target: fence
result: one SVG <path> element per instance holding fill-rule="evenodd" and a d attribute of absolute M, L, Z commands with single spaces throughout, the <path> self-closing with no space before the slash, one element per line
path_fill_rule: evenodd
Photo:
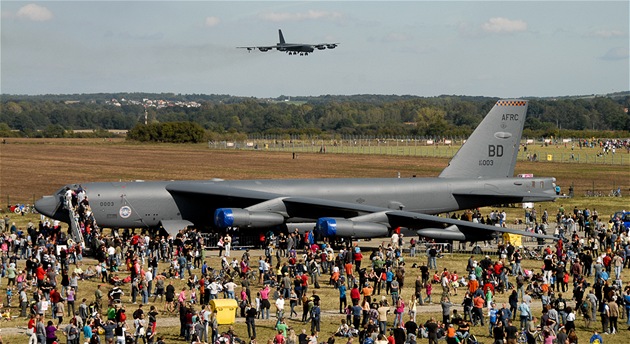
<path fill-rule="evenodd" d="M 461 139 L 443 139 L 439 140 L 412 138 L 388 139 L 359 138 L 318 140 L 299 139 L 283 140 L 264 138 L 254 138 L 243 141 L 220 141 L 207 143 L 210 149 L 254 150 L 299 153 L 355 154 L 390 155 L 447 158 L 452 158 L 465 141 Z M 604 153 L 600 147 L 586 147 L 582 148 L 568 147 L 564 145 L 529 144 L 519 151 L 517 159 L 523 161 L 558 162 L 566 163 L 587 164 L 630 165 L 630 148 L 620 148 L 613 152 Z"/>

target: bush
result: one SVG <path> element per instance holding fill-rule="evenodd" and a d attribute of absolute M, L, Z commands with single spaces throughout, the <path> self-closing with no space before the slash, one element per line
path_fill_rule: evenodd
<path fill-rule="evenodd" d="M 127 135 L 127 139 L 144 142 L 186 143 L 198 143 L 204 141 L 205 133 L 204 129 L 199 124 L 191 122 L 164 122 L 166 123 L 139 124 L 132 128 Z"/>

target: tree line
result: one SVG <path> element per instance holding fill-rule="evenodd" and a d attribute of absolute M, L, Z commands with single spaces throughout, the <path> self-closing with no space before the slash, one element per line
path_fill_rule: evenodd
<path fill-rule="evenodd" d="M 42 136 L 51 137 L 84 135 L 72 131 L 90 129 L 95 131 L 90 135 L 103 136 L 109 135 L 105 129 L 125 129 L 140 137 L 161 141 L 159 133 L 176 129 L 192 130 L 196 141 L 198 129 L 205 131 L 205 137 L 221 135 L 340 135 L 373 136 L 462 137 L 468 136 L 496 102 L 497 98 L 456 96 L 427 97 L 366 95 L 345 96 L 293 97 L 289 101 L 283 96 L 273 99 L 234 97 L 227 95 L 185 95 L 169 94 L 110 94 L 23 96 L 2 95 L 0 106 L 0 136 Z M 570 97 L 552 99 L 536 98 L 529 100 L 525 134 L 530 137 L 557 136 L 563 131 L 569 130 L 579 134 L 589 129 L 589 135 L 576 135 L 578 137 L 619 135 L 619 131 L 630 131 L 630 116 L 627 111 L 630 106 L 630 92 L 604 96 Z M 170 106 L 158 108 L 123 102 L 118 106 L 111 105 L 111 99 L 129 99 L 142 100 L 143 98 L 173 101 L 194 101 L 200 103 L 201 107 Z M 197 125 L 167 125 L 163 124 L 189 122 Z M 151 125 L 144 126 L 145 110 Z M 185 140 L 182 136 L 175 140 Z"/>

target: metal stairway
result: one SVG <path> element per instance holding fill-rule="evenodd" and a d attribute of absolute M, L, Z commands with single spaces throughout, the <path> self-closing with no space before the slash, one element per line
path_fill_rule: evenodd
<path fill-rule="evenodd" d="M 85 248 L 85 243 L 80 229 L 78 215 L 71 206 L 68 211 L 69 211 L 70 224 L 71 232 L 71 239 L 82 246 L 82 248 Z"/>

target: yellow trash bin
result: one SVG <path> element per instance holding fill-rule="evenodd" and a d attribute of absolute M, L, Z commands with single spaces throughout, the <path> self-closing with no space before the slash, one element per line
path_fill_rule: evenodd
<path fill-rule="evenodd" d="M 522 236 L 517 234 L 504 233 L 503 236 L 504 243 L 510 243 L 514 246 L 517 247 L 522 246 Z"/>
<path fill-rule="evenodd" d="M 238 307 L 236 300 L 232 299 L 214 299 L 210 301 L 210 306 L 213 312 L 215 312 L 218 325 L 230 325 L 235 323 L 236 311 Z"/>

